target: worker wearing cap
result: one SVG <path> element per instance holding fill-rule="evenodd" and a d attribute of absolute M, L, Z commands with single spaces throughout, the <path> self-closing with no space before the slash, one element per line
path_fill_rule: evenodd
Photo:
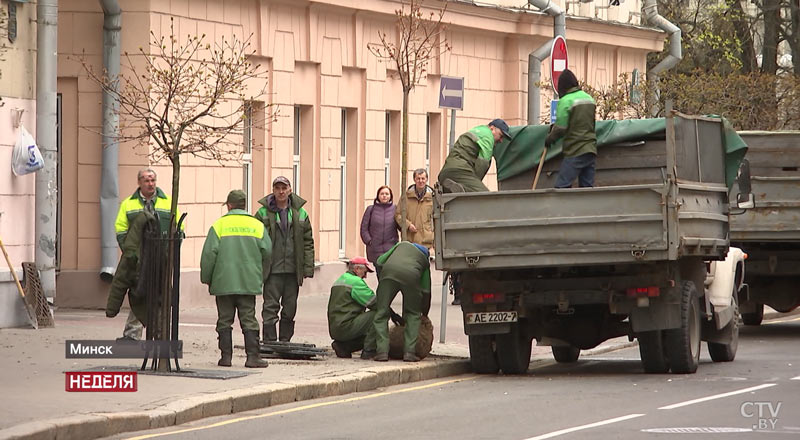
<path fill-rule="evenodd" d="M 443 188 L 445 192 L 468 192 L 489 191 L 482 181 L 490 167 L 494 148 L 504 137 L 511 139 L 508 125 L 503 119 L 495 119 L 486 125 L 476 126 L 460 136 L 454 144 L 438 176 L 439 183 Z"/>
<path fill-rule="evenodd" d="M 350 358 L 352 353 L 362 349 L 365 345 L 375 347 L 375 332 L 373 323 L 375 312 L 374 310 L 376 295 L 363 279 L 373 270 L 366 258 L 362 257 L 355 257 L 349 261 L 348 270 L 338 278 L 331 288 L 327 311 L 329 332 L 330 336 L 333 340 L 332 347 L 339 358 Z"/>
<path fill-rule="evenodd" d="M 290 341 L 294 332 L 298 293 L 304 279 L 314 277 L 314 243 L 309 215 L 303 207 L 306 201 L 292 192 L 289 180 L 283 176 L 279 176 L 273 180 L 273 193 L 258 201 L 263 206 L 254 214 L 266 227 L 273 244 L 272 260 L 263 290 L 263 307 L 262 311 L 263 329 L 263 341 Z M 279 329 L 276 333 L 276 323 L 279 323 Z"/>
<path fill-rule="evenodd" d="M 431 282 L 430 277 L 429 251 L 425 246 L 402 240 L 379 258 L 376 263 L 382 270 L 376 295 L 376 314 L 373 322 L 377 341 L 374 348 L 365 341 L 364 351 L 368 353 L 374 350 L 374 361 L 388 361 L 389 343 L 388 321 L 390 317 L 390 306 L 398 292 L 402 292 L 403 300 L 403 310 L 402 317 L 405 321 L 404 338 L 404 362 L 416 362 L 420 360 L 416 353 L 416 348 L 421 316 L 426 296 L 429 304 Z"/>
<path fill-rule="evenodd" d="M 562 144 L 563 158 L 555 184 L 555 188 L 570 188 L 577 177 L 580 187 L 594 187 L 597 148 L 596 144 L 595 121 L 595 101 L 590 95 L 580 89 L 576 76 L 569 69 L 565 69 L 560 75 L 558 81 L 558 88 L 559 99 L 556 111 L 556 123 L 551 125 L 544 145 L 548 147 L 563 136 Z"/>
<path fill-rule="evenodd" d="M 269 267 L 272 248 L 271 240 L 263 223 L 251 216 L 246 210 L 246 194 L 240 190 L 234 190 L 229 193 L 225 204 L 229 210 L 210 227 L 201 255 L 200 272 L 201 283 L 209 285 L 209 293 L 215 297 L 218 314 L 216 329 L 218 333 L 221 357 L 217 365 L 227 367 L 231 366 L 232 350 L 232 325 L 237 311 L 244 338 L 247 357 L 245 367 L 258 368 L 266 367 L 268 363 L 260 358 L 260 347 L 258 339 L 258 323 L 255 313 L 255 297 L 261 293 L 266 271 Z"/>

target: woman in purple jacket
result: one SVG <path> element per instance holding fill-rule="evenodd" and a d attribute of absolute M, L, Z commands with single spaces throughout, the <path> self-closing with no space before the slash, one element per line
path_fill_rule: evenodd
<path fill-rule="evenodd" d="M 389 250 L 392 246 L 398 242 L 398 233 L 399 227 L 395 220 L 395 206 L 393 203 L 393 194 L 390 188 L 386 185 L 379 187 L 373 205 L 367 207 L 362 219 L 361 226 L 361 236 L 362 240 L 366 246 L 367 258 L 369 261 L 374 263 L 382 254 Z M 380 270 L 376 268 L 379 276 Z"/>

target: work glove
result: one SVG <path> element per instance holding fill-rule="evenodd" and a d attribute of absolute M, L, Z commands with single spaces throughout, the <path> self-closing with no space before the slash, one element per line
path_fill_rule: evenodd
<path fill-rule="evenodd" d="M 403 326 L 405 325 L 405 321 L 402 317 L 393 310 L 390 307 L 390 318 L 395 325 L 398 326 Z"/>

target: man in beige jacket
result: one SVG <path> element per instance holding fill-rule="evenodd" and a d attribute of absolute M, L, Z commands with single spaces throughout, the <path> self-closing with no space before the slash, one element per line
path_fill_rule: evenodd
<path fill-rule="evenodd" d="M 434 236 L 432 215 L 433 211 L 433 190 L 427 185 L 428 179 L 428 174 L 425 169 L 421 168 L 415 170 L 413 175 L 415 184 L 408 188 L 405 195 L 401 199 L 395 215 L 395 220 L 402 230 L 405 222 L 407 230 L 407 236 L 405 240 L 422 245 L 430 249 L 433 245 Z M 404 220 L 402 216 L 402 210 L 404 203 L 406 207 L 406 219 Z"/>

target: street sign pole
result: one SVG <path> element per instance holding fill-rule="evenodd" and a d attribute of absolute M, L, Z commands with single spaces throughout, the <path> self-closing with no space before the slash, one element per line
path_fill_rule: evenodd
<path fill-rule="evenodd" d="M 451 108 L 450 117 L 450 133 L 449 138 L 448 153 L 453 146 L 455 141 L 455 126 L 456 110 L 463 110 L 464 86 L 464 77 L 457 77 L 441 76 L 440 81 L 439 108 Z M 448 301 L 448 277 L 446 272 L 443 277 L 442 288 L 441 312 L 440 325 L 440 343 L 444 343 L 446 334 L 446 316 Z"/>

